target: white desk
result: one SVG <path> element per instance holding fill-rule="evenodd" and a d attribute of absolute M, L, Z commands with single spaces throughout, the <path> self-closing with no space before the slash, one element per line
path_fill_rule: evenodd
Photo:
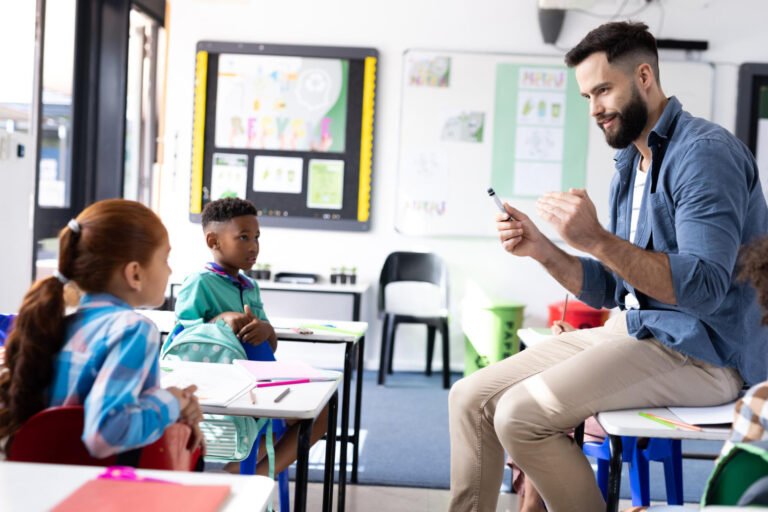
<path fill-rule="evenodd" d="M 324 407 L 328 403 L 328 432 L 327 437 L 322 510 L 328 512 L 332 509 L 332 493 L 334 470 L 337 405 L 337 389 L 342 377 L 338 373 L 338 378 L 333 381 L 315 382 L 291 385 L 289 394 L 278 403 L 274 403 L 274 398 L 285 390 L 285 386 L 264 387 L 254 389 L 255 404 L 252 404 L 248 392 L 226 407 L 204 405 L 200 406 L 205 413 L 262 418 L 298 419 L 299 425 L 296 470 L 294 508 L 295 512 L 306 512 L 309 451 L 311 443 L 311 435 L 313 423 Z M 240 371 L 232 365 L 232 372 Z"/>
<path fill-rule="evenodd" d="M 81 486 L 105 471 L 105 467 L 28 463 L 0 461 L 0 510 L 33 512 L 49 510 Z M 231 512 L 246 510 L 264 511 L 272 498 L 275 482 L 266 477 L 235 475 L 223 473 L 203 473 L 138 469 L 137 473 L 142 476 L 156 478 L 185 484 L 204 485 L 229 485 L 231 491 L 221 510 Z"/>
<path fill-rule="evenodd" d="M 338 510 L 344 512 L 345 508 L 345 495 L 347 475 L 347 444 L 353 442 L 352 470 L 351 483 L 358 483 L 358 471 L 361 413 L 365 334 L 369 325 L 365 322 L 343 322 L 323 320 L 314 320 L 287 318 L 272 318 L 270 321 L 280 341 L 286 341 L 337 344 L 345 344 L 343 379 L 343 394 L 341 409 L 341 433 Z M 357 348 L 354 425 L 353 436 L 349 436 L 349 422 L 353 352 Z M 312 334 L 300 334 L 290 330 L 302 325 L 323 326 L 330 323 L 334 330 L 313 329 Z"/>
<path fill-rule="evenodd" d="M 726 441 L 730 435 L 730 427 L 705 427 L 700 431 L 677 429 L 667 427 L 642 417 L 637 413 L 641 411 L 646 412 L 670 419 L 679 420 L 668 408 L 644 408 L 603 412 L 597 414 L 597 420 L 606 431 L 609 436 L 611 451 L 611 455 L 609 463 L 609 476 L 606 503 L 606 511 L 611 512 L 616 512 L 618 508 L 620 482 L 622 467 L 622 445 L 621 436 L 676 439 Z"/>
<path fill-rule="evenodd" d="M 365 336 L 368 326 L 367 322 L 329 322 L 338 329 L 332 330 L 313 330 L 312 334 L 305 335 L 294 332 L 290 329 L 302 325 L 324 325 L 329 324 L 328 320 L 284 318 L 270 318 L 270 320 L 280 341 L 320 343 L 345 345 L 341 415 L 341 434 L 338 508 L 340 512 L 345 511 L 345 495 L 347 476 L 347 449 L 349 441 L 353 444 L 351 483 L 357 483 L 358 477 L 361 413 Z M 137 310 L 155 323 L 162 334 L 166 335 L 172 331 L 176 323 L 175 313 L 171 311 L 149 310 Z M 349 431 L 352 367 L 355 349 L 357 350 L 356 365 L 356 383 L 353 434 L 349 437 Z M 298 286 L 321 286 L 319 285 L 294 285 Z"/>

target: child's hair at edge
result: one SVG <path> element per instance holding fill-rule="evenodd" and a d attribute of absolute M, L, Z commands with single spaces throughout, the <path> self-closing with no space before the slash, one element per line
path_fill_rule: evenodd
<path fill-rule="evenodd" d="M 203 209 L 201 217 L 202 227 L 204 231 L 211 222 L 225 222 L 230 220 L 235 217 L 246 215 L 257 215 L 256 207 L 250 201 L 234 197 L 229 197 L 216 200 L 209 203 Z"/>
<path fill-rule="evenodd" d="M 762 325 L 768 325 L 768 235 L 754 240 L 747 245 L 743 246 L 740 252 L 738 275 L 742 281 L 749 281 L 757 293 L 757 300 L 763 310 L 761 320 Z"/>
<path fill-rule="evenodd" d="M 20 310 L 6 344 L 5 362 L 0 368 L 0 439 L 13 436 L 23 423 L 34 414 L 47 407 L 46 391 L 52 379 L 54 358 L 63 345 L 65 323 L 64 284 L 56 277 L 48 277 L 33 284 L 24 296 Z M 83 291 L 89 293 L 104 292 L 116 270 L 134 260 L 145 266 L 167 237 L 167 232 L 160 219 L 153 211 L 140 203 L 121 199 L 111 199 L 95 203 L 81 212 L 75 219 L 79 225 L 79 233 L 67 226 L 59 232 L 59 248 L 58 271 Z"/>

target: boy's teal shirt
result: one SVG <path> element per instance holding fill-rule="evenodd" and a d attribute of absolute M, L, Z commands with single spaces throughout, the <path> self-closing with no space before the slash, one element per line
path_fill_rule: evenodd
<path fill-rule="evenodd" d="M 184 281 L 178 294 L 175 306 L 175 311 L 178 323 L 174 332 L 178 330 L 180 324 L 185 328 L 209 321 L 220 314 L 228 311 L 243 312 L 246 304 L 250 307 L 253 313 L 259 320 L 268 321 L 261 298 L 258 284 L 254 281 L 241 273 L 239 277 L 240 281 L 251 284 L 251 288 L 238 283 L 229 276 L 218 273 L 209 265 L 203 270 L 188 276 Z"/>

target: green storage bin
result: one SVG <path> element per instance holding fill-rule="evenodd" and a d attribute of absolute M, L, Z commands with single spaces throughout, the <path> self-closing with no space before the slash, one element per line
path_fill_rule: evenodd
<path fill-rule="evenodd" d="M 465 306 L 463 310 L 463 327 L 465 339 L 465 356 L 464 377 L 492 363 L 500 361 L 518 352 L 520 341 L 516 331 L 522 326 L 524 305 L 517 303 L 496 303 L 485 307 Z"/>

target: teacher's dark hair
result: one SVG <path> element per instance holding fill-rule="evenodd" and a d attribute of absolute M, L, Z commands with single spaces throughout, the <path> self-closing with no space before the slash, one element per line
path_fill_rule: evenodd
<path fill-rule="evenodd" d="M 604 52 L 609 63 L 622 69 L 625 73 L 630 74 L 642 63 L 648 63 L 653 71 L 656 81 L 660 85 L 658 62 L 658 52 L 656 40 L 644 23 L 636 22 L 611 22 L 600 26 L 590 32 L 574 47 L 565 55 L 565 63 L 570 67 L 575 67 L 594 53 Z"/>

